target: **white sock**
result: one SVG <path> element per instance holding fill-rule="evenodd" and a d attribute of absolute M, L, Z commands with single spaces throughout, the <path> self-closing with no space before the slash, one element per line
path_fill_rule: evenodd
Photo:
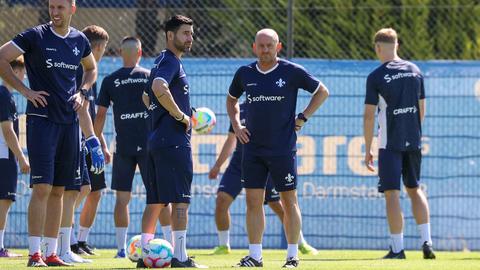
<path fill-rule="evenodd" d="M 142 233 L 141 236 L 141 246 L 143 250 L 146 247 L 150 240 L 154 239 L 154 236 L 156 235 L 147 233 Z M 143 255 L 143 252 L 142 253 Z"/>
<path fill-rule="evenodd" d="M 164 239 L 168 241 L 168 242 L 172 244 L 172 233 L 171 226 L 169 225 L 165 226 L 161 226 L 161 228 L 163 233 Z"/>
<path fill-rule="evenodd" d="M 57 238 L 44 237 L 43 240 L 43 244 L 44 250 L 43 257 L 45 258 L 50 256 L 56 253 L 57 245 Z"/>
<path fill-rule="evenodd" d="M 225 246 L 230 247 L 230 243 L 229 230 L 224 230 L 226 231 L 218 231 L 219 246 Z"/>
<path fill-rule="evenodd" d="M 186 241 L 186 230 L 182 230 L 184 231 L 173 231 L 174 251 L 174 253 L 173 257 L 178 259 L 181 263 L 187 260 Z"/>
<path fill-rule="evenodd" d="M 300 231 L 298 244 L 301 245 L 306 243 L 306 242 L 303 235 L 302 231 Z"/>
<path fill-rule="evenodd" d="M 390 235 L 391 239 L 391 246 L 392 250 L 394 253 L 398 253 L 404 249 L 403 237 L 403 233 L 399 233 L 401 234 L 392 234 Z"/>
<path fill-rule="evenodd" d="M 262 244 L 249 244 L 249 256 L 259 262 L 262 261 Z"/>
<path fill-rule="evenodd" d="M 117 247 L 118 251 L 122 250 L 122 249 L 126 250 L 126 245 L 127 233 L 128 227 L 116 227 L 116 235 Z"/>
<path fill-rule="evenodd" d="M 70 227 L 61 227 L 59 231 L 58 240 L 58 247 L 59 249 L 57 254 L 60 256 L 62 256 L 70 250 L 70 236 L 72 228 Z"/>
<path fill-rule="evenodd" d="M 36 253 L 40 253 L 40 249 L 41 237 L 39 236 L 28 236 L 29 254 L 30 255 L 32 255 Z"/>
<path fill-rule="evenodd" d="M 87 242 L 88 236 L 89 236 L 90 228 L 86 227 L 79 226 L 78 237 L 78 241 L 81 242 Z"/>
<path fill-rule="evenodd" d="M 0 249 L 3 249 L 4 247 L 4 236 L 5 230 L 3 229 L 4 230 L 0 230 Z"/>
<path fill-rule="evenodd" d="M 73 225 L 71 229 L 70 240 L 70 245 L 77 244 L 78 242 L 78 240 L 75 233 L 74 227 Z"/>
<path fill-rule="evenodd" d="M 430 223 L 424 223 L 426 224 L 422 224 L 418 225 L 418 228 L 420 232 L 422 243 L 427 242 L 431 245 L 432 243 L 430 227 Z"/>
<path fill-rule="evenodd" d="M 298 256 L 298 244 L 288 244 L 287 251 L 287 259 L 290 258 L 294 257 L 297 258 Z"/>

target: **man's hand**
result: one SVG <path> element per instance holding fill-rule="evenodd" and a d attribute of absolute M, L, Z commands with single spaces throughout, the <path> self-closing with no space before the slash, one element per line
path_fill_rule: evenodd
<path fill-rule="evenodd" d="M 373 160 L 373 155 L 371 151 L 369 151 L 365 153 L 365 159 L 364 161 L 366 166 L 369 171 L 374 172 L 375 170 Z"/>
<path fill-rule="evenodd" d="M 112 159 L 112 156 L 108 149 L 108 147 L 102 147 L 102 151 L 105 159 L 105 164 L 110 164 Z"/>
<path fill-rule="evenodd" d="M 90 170 L 91 171 L 95 174 L 100 174 L 104 169 L 105 164 L 105 160 L 100 143 L 97 137 L 93 135 L 86 139 L 85 143 L 88 150 L 91 155 L 92 163 Z"/>
<path fill-rule="evenodd" d="M 239 139 L 242 144 L 245 144 L 249 142 L 249 138 L 251 135 L 249 131 L 246 127 L 242 126 L 241 126 L 237 128 L 233 126 L 235 134 L 238 139 Z"/>
<path fill-rule="evenodd" d="M 26 174 L 30 173 L 30 166 L 28 161 L 24 155 L 22 155 L 22 156 L 19 160 L 20 170 L 22 174 Z"/>
<path fill-rule="evenodd" d="M 295 121 L 295 131 L 297 131 L 297 132 L 301 130 L 305 123 L 305 121 L 301 119 L 300 119 L 297 117 Z"/>
<path fill-rule="evenodd" d="M 50 94 L 44 91 L 34 91 L 30 89 L 29 89 L 23 93 L 23 94 L 27 100 L 29 100 L 37 109 L 39 106 L 44 107 L 48 105 L 46 98 L 44 97 L 49 95 Z"/>
<path fill-rule="evenodd" d="M 188 115 L 184 114 L 183 115 L 183 119 L 181 120 L 177 120 L 179 121 L 185 125 L 185 129 L 187 133 L 192 127 L 191 120 L 191 119 Z"/>
<path fill-rule="evenodd" d="M 209 179 L 213 180 L 217 179 L 218 175 L 220 171 L 220 167 L 216 166 L 213 166 L 209 172 L 208 177 Z"/>
<path fill-rule="evenodd" d="M 85 99 L 83 95 L 79 92 L 70 97 L 68 101 L 73 103 L 73 107 L 74 111 L 76 111 L 80 109 L 83 105 Z"/>

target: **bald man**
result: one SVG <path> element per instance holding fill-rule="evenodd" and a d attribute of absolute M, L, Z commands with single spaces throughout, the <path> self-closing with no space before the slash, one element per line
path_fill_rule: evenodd
<path fill-rule="evenodd" d="M 419 188 L 421 159 L 421 141 L 422 131 L 421 126 L 425 113 L 425 92 L 423 76 L 419 68 L 414 64 L 399 57 L 397 53 L 398 45 L 398 39 L 396 31 L 391 28 L 385 28 L 378 31 L 374 36 L 375 52 L 382 64 L 367 77 L 364 120 L 365 154 L 365 165 L 370 171 L 374 171 L 372 145 L 375 115 L 378 108 L 379 127 L 378 132 L 378 172 L 379 180 L 378 191 L 385 194 L 387 219 L 389 224 L 390 234 L 390 250 L 384 259 L 405 259 L 403 239 L 403 216 L 400 204 L 401 178 L 412 203 L 412 210 L 421 235 L 423 255 L 424 259 L 435 259 L 430 231 L 429 208 L 425 193 Z"/>
<path fill-rule="evenodd" d="M 282 47 L 277 33 L 272 29 L 263 29 L 257 32 L 253 46 L 253 51 L 257 57 L 257 61 L 238 69 L 230 86 L 226 104 L 228 113 L 236 136 L 243 145 L 244 149 L 242 164 L 243 185 L 246 190 L 247 210 L 246 220 L 249 243 L 249 255 L 243 257 L 237 267 L 262 267 L 262 238 L 265 226 L 265 215 L 263 206 L 267 177 L 270 173 L 276 190 L 280 193 L 281 202 L 284 207 L 284 225 L 288 245 L 285 268 L 293 268 L 298 266 L 298 244 L 301 226 L 301 218 L 296 189 L 297 183 L 296 148 L 297 135 L 308 120 L 327 98 L 329 93 L 327 88 L 321 82 L 306 71 L 303 67 L 288 61 L 278 58 L 278 53 Z M 299 89 L 303 89 L 311 93 L 312 97 L 306 108 L 300 113 L 296 114 L 296 102 Z M 241 124 L 238 100 L 246 91 L 246 109 L 248 113 L 245 118 L 245 125 Z"/>
<path fill-rule="evenodd" d="M 111 189 L 116 191 L 116 200 L 114 212 L 114 218 L 116 230 L 117 253 L 114 258 L 125 258 L 126 241 L 129 222 L 129 214 L 128 205 L 131 197 L 132 185 L 136 168 L 139 166 L 141 175 L 147 191 L 147 203 L 150 196 L 149 191 L 154 190 L 147 185 L 146 177 L 147 162 L 146 151 L 147 127 L 145 118 L 147 117 L 146 109 L 142 101 L 142 95 L 147 84 L 150 71 L 138 66 L 142 53 L 140 40 L 134 37 L 125 37 L 121 43 L 121 54 L 123 61 L 123 67 L 104 78 L 97 101 L 98 109 L 94 125 L 95 133 L 101 135 L 104 127 L 108 107 L 113 103 L 113 112 L 116 135 L 116 147 L 113 157 L 112 182 Z M 170 229 L 166 234 L 169 241 Z M 168 227 L 169 220 L 167 216 L 166 222 Z"/>

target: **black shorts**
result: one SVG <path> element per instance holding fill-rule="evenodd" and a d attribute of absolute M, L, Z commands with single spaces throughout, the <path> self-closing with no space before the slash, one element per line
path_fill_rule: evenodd
<path fill-rule="evenodd" d="M 150 199 L 150 203 L 158 203 L 162 204 L 175 203 L 190 203 L 191 195 L 191 185 L 193 177 L 193 169 L 192 152 L 190 147 L 179 147 L 176 146 L 172 147 L 160 148 L 152 150 L 149 150 L 149 162 L 148 177 L 151 185 L 156 187 L 155 191 L 151 192 L 155 197 Z M 149 194 L 147 190 L 147 201 Z"/>
<path fill-rule="evenodd" d="M 0 200 L 8 200 L 15 201 L 16 197 L 17 183 L 17 164 L 14 158 L 0 158 Z M 8 156 L 8 150 L 7 153 Z"/>
<path fill-rule="evenodd" d="M 378 191 L 383 192 L 387 190 L 401 190 L 401 177 L 405 186 L 409 188 L 415 188 L 419 186 L 421 166 L 421 158 L 422 160 L 421 150 L 415 151 L 397 151 L 384 149 L 380 149 L 378 158 L 379 176 Z"/>
<path fill-rule="evenodd" d="M 132 190 L 132 185 L 134 178 L 135 172 L 138 164 L 142 178 L 144 182 L 147 177 L 147 155 L 127 155 L 115 153 L 113 156 L 112 181 L 111 189 L 113 190 L 131 192 Z"/>

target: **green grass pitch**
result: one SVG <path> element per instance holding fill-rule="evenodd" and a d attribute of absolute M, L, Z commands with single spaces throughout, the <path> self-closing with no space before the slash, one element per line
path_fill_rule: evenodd
<path fill-rule="evenodd" d="M 306 256 L 302 255 L 299 268 L 304 269 L 347 270 L 359 270 L 363 269 L 388 270 L 404 269 L 413 270 L 422 270 L 431 269 L 438 270 L 442 269 L 449 270 L 461 270 L 480 269 L 480 252 L 436 252 L 437 256 L 437 260 L 423 260 L 422 255 L 420 251 L 406 251 L 407 260 L 379 260 L 378 258 L 384 255 L 386 251 L 354 250 L 321 250 L 317 256 Z M 208 266 L 213 269 L 229 269 L 238 262 L 240 258 L 247 254 L 247 250 L 234 250 L 232 254 L 228 255 L 220 255 L 214 256 L 210 255 L 211 250 L 189 250 L 189 255 L 194 255 L 197 262 Z M 126 259 L 113 259 L 115 252 L 114 250 L 99 250 L 100 256 L 90 256 L 89 258 L 95 261 L 91 264 L 78 265 L 74 267 L 60 268 L 55 267 L 54 269 L 124 269 L 135 268 L 135 264 Z M 284 262 L 285 258 L 285 250 L 264 250 L 264 269 L 280 269 Z M 25 269 L 32 269 L 26 267 L 26 257 L 16 259 L 8 259 L 0 258 L 0 269 L 12 269 L 16 270 Z M 26 254 L 27 250 L 13 250 L 14 252 Z"/>

